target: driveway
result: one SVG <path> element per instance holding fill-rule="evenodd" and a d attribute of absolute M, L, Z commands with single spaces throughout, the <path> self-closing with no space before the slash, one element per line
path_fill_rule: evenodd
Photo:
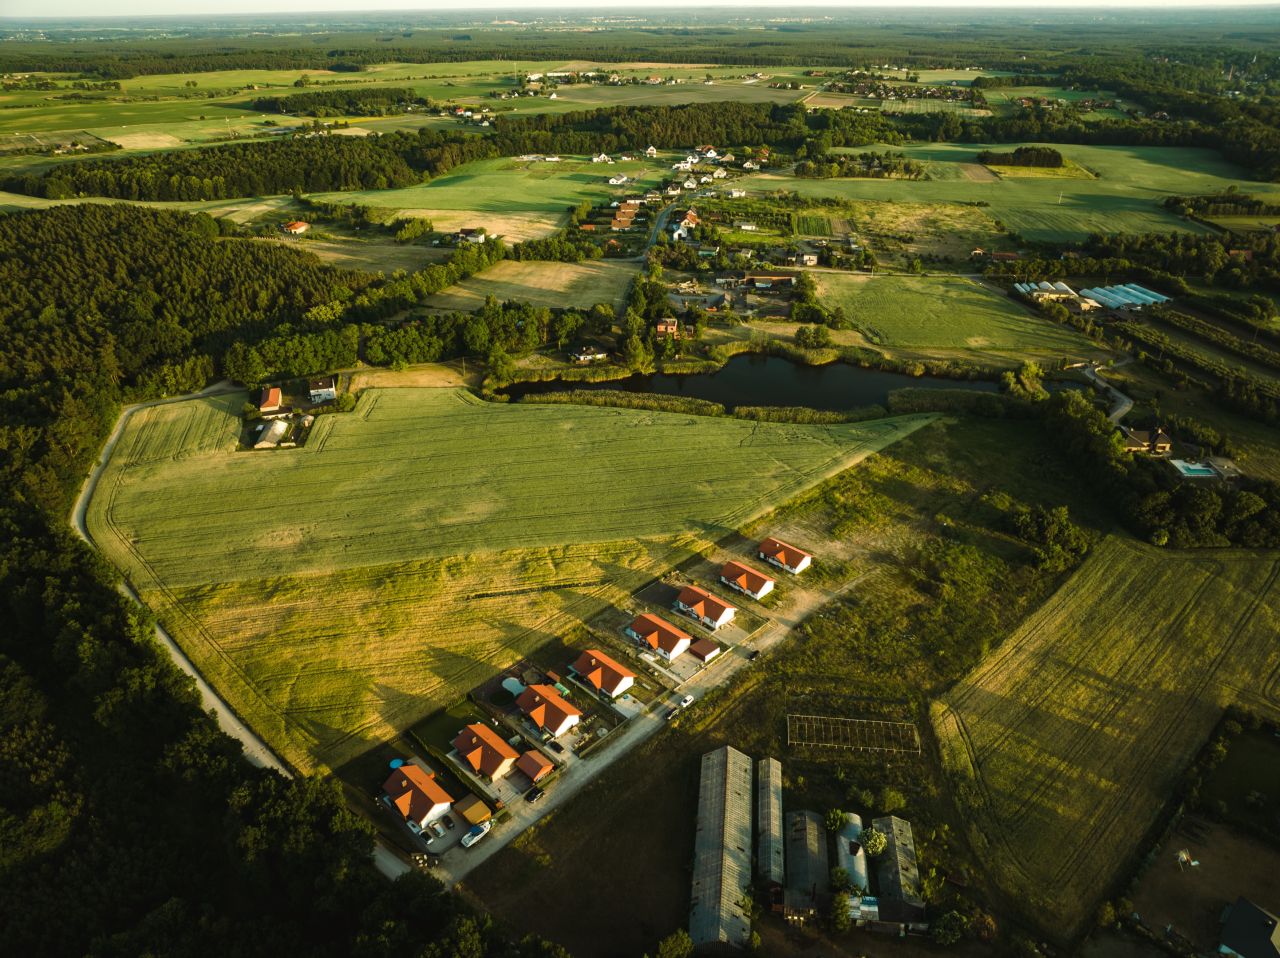
<path fill-rule="evenodd" d="M 1132 399 L 1104 380 L 1100 375 L 1100 368 L 1096 366 L 1086 366 L 1082 371 L 1089 380 L 1108 395 L 1112 402 L 1108 417 L 1113 423 L 1117 423 L 1130 411 L 1134 404 Z M 1127 357 L 1114 366 L 1118 367 L 1127 364 L 1131 359 Z"/>

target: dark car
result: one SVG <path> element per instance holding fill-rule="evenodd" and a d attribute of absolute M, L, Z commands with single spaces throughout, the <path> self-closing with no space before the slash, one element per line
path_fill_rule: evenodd
<path fill-rule="evenodd" d="M 541 788 L 533 787 L 525 796 L 525 801 L 531 804 L 536 803 L 546 794 Z"/>
<path fill-rule="evenodd" d="M 761 654 L 759 650 L 752 650 L 747 657 L 749 661 L 755 661 L 759 656 Z"/>
<path fill-rule="evenodd" d="M 666 712 L 665 717 L 665 721 L 670 721 L 676 717 L 679 713 L 680 709 L 675 707 L 672 707 Z"/>
<path fill-rule="evenodd" d="M 548 749 L 557 754 L 563 754 L 564 748 L 558 743 L 553 741 L 547 744 Z"/>
<path fill-rule="evenodd" d="M 443 819 L 447 828 L 451 830 L 456 827 L 456 823 L 451 817 L 447 816 Z"/>

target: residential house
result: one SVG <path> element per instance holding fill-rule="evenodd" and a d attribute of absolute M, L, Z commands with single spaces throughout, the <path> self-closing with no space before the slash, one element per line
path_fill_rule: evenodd
<path fill-rule="evenodd" d="M 618 174 L 609 178 L 608 183 L 615 186 L 624 184 L 628 181 L 629 177 L 623 174 Z"/>
<path fill-rule="evenodd" d="M 705 185 L 711 183 L 713 179 L 710 175 L 701 175 L 698 179 L 699 185 Z"/>
<path fill-rule="evenodd" d="M 747 194 L 745 190 L 741 189 L 732 189 L 728 192 L 731 199 L 744 198 Z"/>
<path fill-rule="evenodd" d="M 685 189 L 695 189 L 698 185 L 697 181 L 692 177 L 688 177 L 682 184 Z"/>
<path fill-rule="evenodd" d="M 698 226 L 700 222 L 699 217 L 695 210 L 689 209 L 679 221 L 679 226 L 685 229 L 692 229 Z"/>
<path fill-rule="evenodd" d="M 616 698 L 626 692 L 635 684 L 635 674 L 598 649 L 588 649 L 583 651 L 571 666 L 572 671 L 586 684 L 592 687 L 599 693 L 611 699 Z"/>
<path fill-rule="evenodd" d="M 1121 425 L 1120 429 L 1125 452 L 1142 453 L 1159 456 L 1169 454 L 1172 449 L 1172 438 L 1159 426 L 1154 431 L 1133 429 Z"/>
<path fill-rule="evenodd" d="M 662 193 L 657 190 L 650 190 L 645 193 L 644 197 L 645 203 L 659 203 L 662 199 Z"/>
<path fill-rule="evenodd" d="M 809 568 L 812 562 L 813 556 L 806 552 L 775 538 L 770 537 L 761 542 L 758 548 L 758 554 L 759 558 L 794 574 L 798 574 Z"/>
<path fill-rule="evenodd" d="M 529 777 L 532 783 L 536 784 L 554 769 L 554 764 L 549 758 L 539 751 L 531 749 L 520 755 L 516 762 L 516 768 Z"/>
<path fill-rule="evenodd" d="M 735 156 L 731 153 L 727 153 L 718 158 L 721 164 L 730 164 L 736 161 Z"/>
<path fill-rule="evenodd" d="M 773 579 L 758 572 L 737 561 L 730 561 L 723 566 L 720 572 L 720 582 L 759 601 L 773 590 L 775 583 Z"/>
<path fill-rule="evenodd" d="M 329 402 L 336 400 L 336 381 L 334 377 L 327 377 L 309 380 L 308 386 L 310 402 L 315 403 Z"/>
<path fill-rule="evenodd" d="M 760 166 L 755 162 L 751 160 L 743 161 L 742 167 L 744 170 L 753 171 L 759 170 Z"/>
<path fill-rule="evenodd" d="M 718 155 L 715 149 L 709 145 L 700 145 L 696 148 L 696 152 L 704 158 L 714 160 Z"/>
<path fill-rule="evenodd" d="M 570 358 L 577 363 L 587 363 L 605 360 L 608 358 L 608 352 L 601 347 L 593 346 L 582 346 L 573 350 L 570 354 Z"/>
<path fill-rule="evenodd" d="M 462 763 L 475 773 L 494 781 L 503 777 L 510 771 L 519 754 L 491 728 L 483 723 L 472 723 L 461 730 L 452 743 Z"/>
<path fill-rule="evenodd" d="M 655 327 L 655 332 L 658 337 L 669 336 L 679 336 L 680 332 L 679 321 L 674 317 L 663 317 L 658 320 Z"/>
<path fill-rule="evenodd" d="M 697 620 L 710 630 L 714 631 L 732 621 L 737 609 L 700 588 L 695 586 L 686 586 L 678 595 L 673 606 L 676 610 Z"/>
<path fill-rule="evenodd" d="M 483 244 L 487 238 L 487 234 L 485 228 L 461 228 L 454 235 L 454 242 L 459 243 Z"/>
<path fill-rule="evenodd" d="M 287 233 L 294 235 L 300 235 L 308 231 L 310 227 L 308 223 L 304 221 L 292 221 L 282 225 L 282 230 Z"/>
<path fill-rule="evenodd" d="M 412 830 L 421 831 L 429 823 L 442 817 L 448 812 L 453 799 L 436 781 L 433 773 L 410 761 L 393 770 L 382 788 L 388 801 L 402 816 Z"/>
<path fill-rule="evenodd" d="M 579 723 L 582 713 L 561 696 L 559 692 L 551 686 L 543 684 L 535 684 L 527 687 L 516 700 L 517 706 L 535 728 L 545 736 L 555 738 L 563 735 Z"/>
<path fill-rule="evenodd" d="M 257 404 L 259 410 L 264 416 L 280 412 L 282 405 L 282 393 L 280 387 L 269 386 L 263 388 L 260 393 Z"/>
<path fill-rule="evenodd" d="M 656 158 L 658 151 L 654 146 L 651 145 L 646 148 L 645 153 L 646 157 L 651 158 Z"/>
<path fill-rule="evenodd" d="M 815 253 L 801 253 L 799 256 L 799 264 L 805 266 L 814 266 L 818 265 L 818 255 Z"/>
<path fill-rule="evenodd" d="M 1218 954 L 1235 958 L 1280 958 L 1280 917 L 1243 897 L 1239 898 L 1225 910 Z"/>
<path fill-rule="evenodd" d="M 591 156 L 591 163 L 611 163 L 612 161 L 608 155 L 604 153 L 599 154 Z"/>
<path fill-rule="evenodd" d="M 689 648 L 693 639 L 686 633 L 656 616 L 646 612 L 636 617 L 624 631 L 629 637 L 641 644 L 647 646 L 668 662 L 675 660 Z"/>
<path fill-rule="evenodd" d="M 712 173 L 711 175 L 713 179 L 722 179 L 727 177 L 727 171 L 722 167 L 717 167 Z"/>

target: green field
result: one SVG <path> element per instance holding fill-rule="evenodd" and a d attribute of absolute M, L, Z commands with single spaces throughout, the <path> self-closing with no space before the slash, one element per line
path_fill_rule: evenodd
<path fill-rule="evenodd" d="M 1074 331 L 1032 314 L 1006 296 L 988 289 L 971 280 L 955 277 L 872 276 L 824 272 L 815 274 L 819 299 L 829 308 L 842 307 L 850 320 L 876 343 L 891 347 L 969 351 L 1005 351 L 1078 357 L 1091 352 L 1091 343 Z"/>
<path fill-rule="evenodd" d="M 1220 550 L 1191 553 L 1164 552 L 1124 539 L 1110 539 L 1100 546 L 1063 587 L 989 658 L 934 707 L 934 722 L 975 851 L 987 874 L 1014 898 L 1027 902 L 1042 925 L 1070 935 L 1090 922 L 1092 903 L 1134 864 L 1146 834 L 1226 704 L 1235 700 L 1265 715 L 1280 718 L 1280 592 L 1275 588 L 1280 566 L 1275 554 Z"/>
<path fill-rule="evenodd" d="M 624 304 L 627 291 L 639 268 L 635 262 L 603 259 L 581 263 L 505 260 L 427 299 L 422 305 L 434 309 L 470 311 L 481 308 L 489 295 L 501 302 L 512 301 L 527 302 L 537 306 L 587 308 L 603 302 L 617 308 Z"/>
<path fill-rule="evenodd" d="M 1280 186 L 1249 181 L 1242 170 L 1225 161 L 1214 151 L 1193 148 L 1057 145 L 1065 157 L 1097 174 L 1097 178 L 999 178 L 975 162 L 976 154 L 982 149 L 1012 150 L 1017 144 L 989 146 L 978 144 L 930 144 L 884 147 L 926 164 L 928 179 L 908 181 L 887 179 L 815 180 L 770 173 L 755 176 L 744 182 L 751 189 L 787 189 L 805 196 L 916 203 L 987 203 L 986 211 L 1011 230 L 1032 241 L 1081 241 L 1091 233 L 1132 232 L 1204 231 L 1202 227 L 1164 211 L 1159 205 L 1166 196 L 1212 193 L 1236 186 L 1240 191 L 1280 200 Z"/>
<path fill-rule="evenodd" d="M 455 389 L 366 390 L 354 414 L 323 416 L 301 449 L 235 453 L 242 393 L 147 408 L 130 419 L 89 508 L 89 531 L 223 695 L 286 759 L 299 768 L 334 767 L 461 695 L 480 680 L 596 613 L 694 549 L 727 533 L 753 516 L 916 429 L 930 417 L 911 417 L 840 426 L 799 426 L 592 407 L 487 404 Z"/>

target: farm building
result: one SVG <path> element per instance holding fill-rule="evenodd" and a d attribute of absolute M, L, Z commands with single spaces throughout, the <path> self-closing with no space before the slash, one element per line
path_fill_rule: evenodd
<path fill-rule="evenodd" d="M 579 679 L 596 690 L 600 694 L 612 699 L 624 693 L 634 685 L 635 678 L 634 674 L 598 649 L 586 649 L 570 667 Z"/>
<path fill-rule="evenodd" d="M 454 805 L 454 811 L 468 823 L 472 825 L 478 825 L 490 820 L 493 816 L 492 810 L 479 798 L 473 794 L 469 794 Z"/>
<path fill-rule="evenodd" d="M 433 773 L 410 761 L 393 770 L 382 788 L 388 801 L 404 818 L 411 828 L 420 830 L 430 822 L 442 817 L 448 812 L 453 799 L 436 781 Z"/>
<path fill-rule="evenodd" d="M 741 906 L 745 891 L 751 884 L 752 789 L 752 760 L 729 745 L 706 754 L 702 757 L 693 869 L 689 933 L 695 947 L 720 944 L 742 947 L 749 943 L 751 921 Z"/>
<path fill-rule="evenodd" d="M 743 279 L 744 284 L 751 286 L 757 290 L 769 290 L 794 287 L 795 281 L 795 276 L 790 274 L 747 274 Z"/>
<path fill-rule="evenodd" d="M 720 646 L 711 639 L 703 637 L 696 640 L 689 647 L 690 654 L 704 663 L 708 662 L 720 654 L 722 650 Z"/>
<path fill-rule="evenodd" d="M 304 221 L 291 221 L 282 226 L 283 231 L 292 235 L 300 235 L 308 231 L 310 227 L 308 223 Z"/>
<path fill-rule="evenodd" d="M 775 538 L 770 537 L 762 541 L 758 548 L 758 555 L 760 559 L 794 574 L 798 574 L 810 567 L 814 556 L 804 551 Z"/>
<path fill-rule="evenodd" d="M 775 584 L 774 580 L 736 561 L 730 561 L 723 566 L 720 572 L 720 581 L 734 589 L 758 600 L 769 594 L 773 589 Z"/>
<path fill-rule="evenodd" d="M 461 730 L 451 743 L 461 762 L 475 773 L 494 781 L 506 775 L 512 768 L 518 756 L 515 750 L 488 726 L 481 723 L 472 723 Z"/>
<path fill-rule="evenodd" d="M 533 726 L 546 737 L 556 738 L 564 734 L 579 723 L 582 713 L 563 698 L 556 688 L 543 684 L 535 684 L 527 687 L 517 699 L 516 704 Z"/>
<path fill-rule="evenodd" d="M 1218 954 L 1238 958 L 1280 958 L 1280 917 L 1262 908 L 1244 897 L 1240 897 L 1225 910 Z"/>
<path fill-rule="evenodd" d="M 280 411 L 282 406 L 282 393 L 279 387 L 269 386 L 262 389 L 259 395 L 257 403 L 259 411 L 265 415 L 269 415 Z"/>
<path fill-rule="evenodd" d="M 1162 428 L 1158 427 L 1153 431 L 1132 429 L 1121 425 L 1120 430 L 1125 451 L 1143 453 L 1154 455 L 1165 455 L 1172 451 L 1172 439 Z"/>
<path fill-rule="evenodd" d="M 600 154 L 594 155 L 590 158 L 592 163 L 611 163 L 613 162 L 608 154 L 602 153 Z"/>
<path fill-rule="evenodd" d="M 336 380 L 332 377 L 327 377 L 310 380 L 308 385 L 310 402 L 315 403 L 322 403 L 336 400 Z"/>
<path fill-rule="evenodd" d="M 1081 289 L 1080 295 L 1096 301 L 1106 308 L 1114 310 L 1128 310 L 1141 309 L 1143 306 L 1168 302 L 1171 298 L 1134 284 L 1127 284 L 1104 287 Z"/>
<path fill-rule="evenodd" d="M 260 449 L 275 448 L 288 432 L 289 426 L 287 421 L 280 419 L 276 419 L 264 427 L 262 432 L 254 445 L 254 449 Z"/>
<path fill-rule="evenodd" d="M 521 754 L 516 763 L 516 768 L 528 776 L 533 783 L 537 783 L 554 769 L 554 763 L 540 752 L 531 749 Z"/>
<path fill-rule="evenodd" d="M 655 615 L 645 613 L 636 617 L 624 631 L 631 638 L 655 651 L 668 662 L 672 661 L 689 649 L 693 638 Z"/>
<path fill-rule="evenodd" d="M 915 924 L 924 922 L 925 904 L 919 893 L 919 873 L 913 835 L 910 823 L 894 815 L 874 819 L 872 826 L 886 835 L 889 842 L 877 861 L 877 871 L 879 898 L 879 916 L 881 921 Z"/>
<path fill-rule="evenodd" d="M 811 810 L 786 813 L 785 850 L 786 878 L 783 912 L 784 918 L 801 923 L 818 914 L 830 889 L 830 874 L 826 831 L 821 817 Z"/>
<path fill-rule="evenodd" d="M 459 244 L 463 243 L 482 244 L 487 241 L 487 234 L 485 228 L 461 228 L 454 235 L 454 241 Z"/>
<path fill-rule="evenodd" d="M 695 586 L 685 586 L 678 595 L 673 606 L 676 610 L 697 620 L 706 627 L 714 631 L 731 621 L 736 613 L 736 608 L 726 603 L 707 592 Z"/>
<path fill-rule="evenodd" d="M 836 837 L 837 865 L 848 874 L 855 892 L 860 889 L 864 892 L 869 890 L 869 883 L 866 853 L 861 844 L 862 824 L 861 817 L 854 813 L 845 813 L 845 822 L 837 832 Z"/>
<path fill-rule="evenodd" d="M 765 758 L 756 762 L 756 822 L 757 826 L 756 871 L 757 877 L 773 888 L 781 888 L 785 882 L 785 863 L 783 837 L 782 787 L 782 765 L 776 758 Z"/>

